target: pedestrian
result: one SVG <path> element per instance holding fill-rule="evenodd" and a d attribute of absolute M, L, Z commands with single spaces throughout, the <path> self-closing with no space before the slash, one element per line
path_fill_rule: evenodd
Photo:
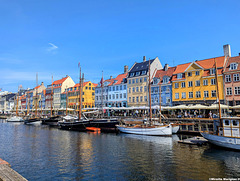
<path fill-rule="evenodd" d="M 209 118 L 212 119 L 212 112 L 210 110 L 209 114 Z"/>

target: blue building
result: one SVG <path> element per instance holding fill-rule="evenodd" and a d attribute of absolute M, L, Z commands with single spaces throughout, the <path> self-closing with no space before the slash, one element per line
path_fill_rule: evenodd
<path fill-rule="evenodd" d="M 159 87 L 161 87 L 161 105 L 164 106 L 172 106 L 172 84 L 171 82 L 173 73 L 176 67 L 169 67 L 166 63 L 163 69 L 157 71 L 155 76 L 153 79 L 153 83 L 151 87 L 151 95 L 152 105 L 159 105 Z M 160 81 L 160 86 L 159 83 L 159 79 Z"/>

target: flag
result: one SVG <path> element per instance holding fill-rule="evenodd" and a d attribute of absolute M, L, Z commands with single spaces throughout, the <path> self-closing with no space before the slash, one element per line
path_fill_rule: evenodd
<path fill-rule="evenodd" d="M 103 85 L 103 81 L 104 83 L 103 76 L 100 82 L 102 88 Z"/>

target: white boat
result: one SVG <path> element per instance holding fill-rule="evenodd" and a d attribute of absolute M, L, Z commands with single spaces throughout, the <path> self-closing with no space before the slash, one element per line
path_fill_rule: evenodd
<path fill-rule="evenodd" d="M 227 148 L 238 150 L 240 150 L 240 128 L 239 126 L 240 118 L 222 118 L 220 122 L 220 126 L 216 125 L 216 123 L 215 122 L 214 126 L 216 129 L 214 134 L 211 134 L 203 132 L 200 134 L 211 143 L 215 145 Z"/>
<path fill-rule="evenodd" d="M 124 133 L 135 134 L 141 135 L 158 136 L 171 136 L 172 134 L 172 127 L 170 123 L 169 125 L 155 126 L 151 126 L 137 125 L 133 126 L 121 125 L 116 125 L 116 126 L 120 132 Z"/>
<path fill-rule="evenodd" d="M 7 119 L 7 122 L 23 122 L 24 121 L 22 117 L 16 116 L 12 116 L 14 117 L 9 117 L 11 118 Z"/>
<path fill-rule="evenodd" d="M 179 125 L 172 125 L 172 134 L 176 134 L 178 131 L 180 127 Z"/>

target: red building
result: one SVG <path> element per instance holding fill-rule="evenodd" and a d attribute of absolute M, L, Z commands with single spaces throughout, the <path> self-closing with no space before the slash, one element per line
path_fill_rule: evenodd
<path fill-rule="evenodd" d="M 240 65 L 240 56 L 235 56 L 237 57 L 230 57 L 228 58 L 224 72 L 224 79 L 225 99 L 230 106 L 239 105 L 240 103 Z"/>

